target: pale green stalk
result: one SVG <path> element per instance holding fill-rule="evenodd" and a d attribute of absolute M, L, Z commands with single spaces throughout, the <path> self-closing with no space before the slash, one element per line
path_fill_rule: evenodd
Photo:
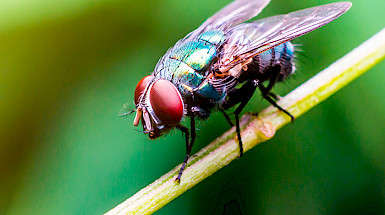
<path fill-rule="evenodd" d="M 231 162 L 239 156 L 239 152 L 238 143 L 235 137 L 235 129 L 234 127 L 200 151 L 189 160 L 187 169 L 183 173 L 180 185 L 174 181 L 177 175 L 180 165 L 175 168 L 110 211 L 106 214 L 150 214 L 158 210 L 168 203 L 212 174 Z M 293 116 L 298 117 L 333 94 L 368 70 L 385 57 L 385 28 L 377 34 L 345 56 L 279 100 L 278 104 L 282 107 L 290 112 Z M 290 122 L 290 118 L 287 115 L 273 107 L 269 107 L 260 113 L 258 118 L 250 115 L 244 115 L 241 120 L 243 146 L 246 153 L 247 151 L 256 145 L 273 137 L 276 130 Z"/>

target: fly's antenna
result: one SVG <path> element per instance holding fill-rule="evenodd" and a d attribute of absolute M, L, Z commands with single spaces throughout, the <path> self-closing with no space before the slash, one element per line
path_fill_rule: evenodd
<path fill-rule="evenodd" d="M 123 113 L 119 113 L 118 116 L 123 117 L 128 115 L 134 112 L 135 112 L 135 110 L 131 110 L 131 111 Z"/>
<path fill-rule="evenodd" d="M 152 131 L 142 131 L 135 129 L 135 131 L 146 134 L 150 133 Z"/>
<path fill-rule="evenodd" d="M 118 111 L 118 116 L 123 117 L 128 115 L 136 111 L 136 109 L 135 108 L 131 108 L 127 102 L 126 104 L 124 104 L 122 108 Z"/>

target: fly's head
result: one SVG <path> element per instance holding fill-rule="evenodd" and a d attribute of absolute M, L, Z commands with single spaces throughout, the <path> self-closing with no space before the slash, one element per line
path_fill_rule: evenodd
<path fill-rule="evenodd" d="M 184 103 L 181 95 L 177 88 L 169 81 L 163 79 L 159 79 L 153 76 L 147 76 L 140 80 L 136 87 L 134 96 L 136 108 L 136 115 L 133 123 L 135 127 L 138 126 L 141 120 L 144 133 L 148 133 L 151 140 L 161 136 L 180 123 L 181 120 L 184 114 Z"/>

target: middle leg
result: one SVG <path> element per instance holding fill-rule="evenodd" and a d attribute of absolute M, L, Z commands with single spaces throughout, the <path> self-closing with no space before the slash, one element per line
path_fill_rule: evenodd
<path fill-rule="evenodd" d="M 241 112 L 252 97 L 258 85 L 258 80 L 249 80 L 240 88 L 236 90 L 232 93 L 229 95 L 229 99 L 224 103 L 223 103 L 221 107 L 225 110 L 229 109 L 237 104 L 239 104 L 234 113 L 235 117 L 236 132 L 237 134 L 240 151 L 240 157 L 244 156 L 243 155 L 243 147 L 242 140 L 240 132 L 240 129 L 239 116 Z"/>

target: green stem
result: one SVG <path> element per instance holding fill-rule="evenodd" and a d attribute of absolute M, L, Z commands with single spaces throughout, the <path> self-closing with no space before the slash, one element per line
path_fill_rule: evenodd
<path fill-rule="evenodd" d="M 238 144 L 235 135 L 235 129 L 234 127 L 200 151 L 189 160 L 188 166 L 184 172 L 180 185 L 174 181 L 180 167 L 180 165 L 175 168 L 125 201 L 107 213 L 108 215 L 117 214 L 150 214 L 158 210 L 177 197 L 237 158 L 239 154 Z M 333 94 L 371 68 L 385 57 L 385 28 L 377 34 L 342 58 L 279 100 L 279 105 L 290 112 L 293 116 L 298 117 Z M 245 151 L 247 151 L 256 145 L 273 137 L 277 129 L 290 122 L 290 117 L 271 106 L 259 113 L 259 117 L 248 115 L 244 115 L 241 120 L 243 146 Z"/>

